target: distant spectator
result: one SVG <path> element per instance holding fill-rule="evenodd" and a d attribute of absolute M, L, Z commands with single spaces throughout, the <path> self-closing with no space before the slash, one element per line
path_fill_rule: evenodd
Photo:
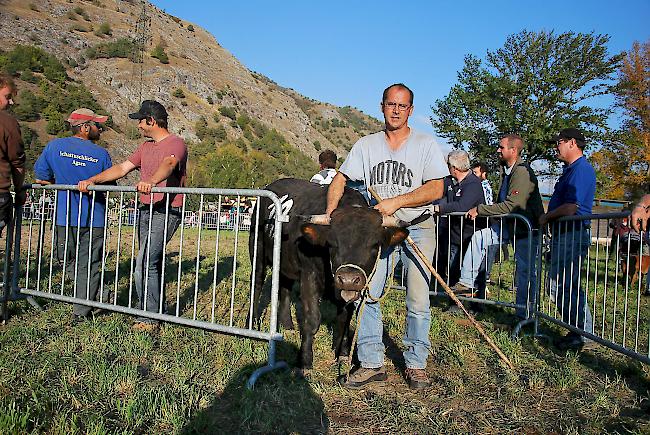
<path fill-rule="evenodd" d="M 472 170 L 475 175 L 480 179 L 484 194 L 485 202 L 486 205 L 490 205 L 493 204 L 493 193 L 491 185 L 488 179 L 487 179 L 489 171 L 487 165 L 483 162 L 477 162 L 472 165 Z"/>
<path fill-rule="evenodd" d="M 486 205 L 493 205 L 493 192 L 491 184 L 487 178 L 489 173 L 489 170 L 487 166 L 484 162 L 477 162 L 472 165 L 472 170 L 475 175 L 481 179 L 481 184 L 483 189 Z M 499 245 L 490 245 L 487 251 L 487 265 L 483 264 L 481 267 L 487 269 L 487 283 L 491 282 L 490 276 L 491 274 L 492 268 L 499 250 Z M 505 253 L 504 257 L 507 257 L 507 244 L 500 245 L 504 249 Z"/>
<path fill-rule="evenodd" d="M 9 225 L 12 219 L 13 204 L 10 189 L 13 183 L 16 204 L 25 204 L 25 191 L 21 189 L 24 179 L 25 153 L 19 125 L 16 119 L 5 110 L 10 106 L 14 104 L 13 99 L 17 89 L 13 80 L 8 76 L 0 75 L 0 235 L 5 226 Z"/>
<path fill-rule="evenodd" d="M 650 211 L 650 194 L 645 194 L 641 199 L 632 211 L 631 219 L 632 223 L 632 227 L 638 232 L 644 231 L 648 231 L 649 227 Z"/>
<path fill-rule="evenodd" d="M 470 171 L 469 154 L 463 150 L 453 150 L 447 155 L 447 160 L 450 176 L 444 178 L 444 186 L 445 196 L 433 206 L 434 213 L 443 215 L 454 212 L 466 212 L 472 208 L 485 203 L 484 193 L 482 188 L 480 179 Z M 454 285 L 458 280 L 460 273 L 460 259 L 463 255 L 475 230 L 473 221 L 462 216 L 440 216 L 438 235 L 438 271 L 444 277 L 449 269 L 449 285 Z"/>
<path fill-rule="evenodd" d="M 336 174 L 336 169 L 337 155 L 331 150 L 326 150 L 321 152 L 319 156 L 320 171 L 311 178 L 310 181 L 321 185 L 329 185 Z"/>
<path fill-rule="evenodd" d="M 556 184 L 548 206 L 548 211 L 539 218 L 540 227 L 549 226 L 551 235 L 551 255 L 548 275 L 550 283 L 550 295 L 561 312 L 562 321 L 589 333 L 593 333 L 593 322 L 585 291 L 580 282 L 580 268 L 584 263 L 591 241 L 591 220 L 580 220 L 568 222 L 552 222 L 562 216 L 584 216 L 592 213 L 596 184 L 596 174 L 594 169 L 585 157 L 583 151 L 586 144 L 584 134 L 579 130 L 572 127 L 563 130 L 552 140 L 556 143 L 557 157 L 564 165 L 563 172 Z M 559 345 L 571 349 L 579 349 L 594 342 L 571 330 Z"/>
<path fill-rule="evenodd" d="M 75 283 L 75 298 L 95 301 L 100 285 L 100 270 L 103 250 L 105 213 L 106 209 L 105 196 L 103 192 L 97 192 L 93 195 L 83 195 L 77 191 L 63 192 L 57 196 L 56 215 L 56 244 L 57 258 L 64 269 L 64 274 Z M 107 151 L 93 142 L 99 140 L 102 128 L 97 124 L 107 121 L 107 116 L 96 115 L 92 110 L 81 108 L 72 112 L 67 121 L 73 134 L 71 137 L 57 138 L 49 142 L 34 165 L 34 171 L 37 183 L 46 184 L 53 182 L 59 184 L 74 185 L 111 167 L 111 158 Z M 73 308 L 73 319 L 75 323 L 85 320 L 91 312 L 91 307 L 74 303 Z M 90 263 L 90 280 L 88 280 L 88 267 Z M 108 301 L 108 291 L 104 296 L 104 301 Z M 81 214 L 79 217 L 79 202 L 81 202 Z"/>

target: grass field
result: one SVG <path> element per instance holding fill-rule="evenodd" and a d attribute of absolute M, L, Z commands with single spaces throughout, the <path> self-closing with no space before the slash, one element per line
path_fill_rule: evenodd
<path fill-rule="evenodd" d="M 42 300 L 45 311 L 36 311 L 25 302 L 10 303 L 11 322 L 0 327 L 0 433 L 102 434 L 107 433 L 482 433 L 650 433 L 650 368 L 604 348 L 580 353 L 559 351 L 547 340 L 525 336 L 513 342 L 497 324 L 514 323 L 514 318 L 495 307 L 478 316 L 491 336 L 517 367 L 508 371 L 473 329 L 459 324 L 459 318 L 445 312 L 448 305 L 444 300 L 433 299 L 431 332 L 432 350 L 427 369 L 434 382 L 431 388 L 417 393 L 408 389 L 403 378 L 404 363 L 400 353 L 405 313 L 403 293 L 393 290 L 383 302 L 389 381 L 363 390 L 346 390 L 335 382 L 344 369 L 333 363 L 331 329 L 335 312 L 329 302 L 322 305 L 324 321 L 315 341 L 315 366 L 306 379 L 285 370 L 262 376 L 253 392 L 245 388 L 246 377 L 267 361 L 267 343 L 204 332 L 172 325 L 163 325 L 157 333 L 145 333 L 131 330 L 132 318 L 118 314 L 100 314 L 92 321 L 74 326 L 70 323 L 71 306 Z M 193 312 L 196 250 L 203 290 L 196 296 L 197 311 L 209 318 L 214 273 L 214 232 L 205 234 L 200 246 L 195 234 L 187 233 L 181 285 L 185 302 L 180 311 L 189 317 Z M 236 263 L 236 303 L 244 303 L 249 269 L 245 232 L 240 239 Z M 229 267 L 219 267 L 216 296 L 229 298 L 234 253 L 223 246 L 223 261 L 230 256 Z M 285 341 L 278 345 L 279 359 L 295 364 L 300 340 L 297 331 L 284 331 Z M 177 256 L 172 258 L 168 272 L 168 298 L 175 297 Z M 120 289 L 128 288 L 128 260 L 120 260 Z M 560 329 L 542 325 L 542 332 L 551 337 L 559 335 Z M 235 321 L 244 321 L 246 310 L 240 308 Z"/>

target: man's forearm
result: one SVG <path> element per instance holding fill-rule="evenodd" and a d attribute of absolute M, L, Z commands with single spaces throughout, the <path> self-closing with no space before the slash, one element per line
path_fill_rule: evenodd
<path fill-rule="evenodd" d="M 92 183 L 99 184 L 105 183 L 109 182 L 114 181 L 125 176 L 128 172 L 120 165 L 115 165 L 110 168 L 100 173 L 89 178 Z"/>
<path fill-rule="evenodd" d="M 343 174 L 339 172 L 335 176 L 328 188 L 327 195 L 327 201 L 326 214 L 331 214 L 337 207 L 342 196 L 344 192 L 346 182 L 346 178 Z"/>
<path fill-rule="evenodd" d="M 399 200 L 400 208 L 411 207 L 415 207 L 429 204 L 433 201 L 439 199 L 443 196 L 443 190 L 444 183 L 442 179 L 435 179 L 427 182 L 413 191 L 396 197 Z"/>
<path fill-rule="evenodd" d="M 546 213 L 546 220 L 548 221 L 556 219 L 565 216 L 572 216 L 576 214 L 578 210 L 577 204 L 566 203 L 561 205 L 557 208 L 550 212 Z"/>

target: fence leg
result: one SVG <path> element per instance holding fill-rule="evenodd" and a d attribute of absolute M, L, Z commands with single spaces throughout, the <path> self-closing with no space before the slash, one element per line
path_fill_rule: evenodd
<path fill-rule="evenodd" d="M 260 376 L 271 371 L 278 369 L 284 369 L 288 368 L 287 363 L 283 361 L 275 362 L 276 340 L 272 339 L 269 342 L 269 349 L 268 364 L 255 370 L 248 380 L 247 384 L 247 388 L 251 391 L 254 387 L 255 383 Z"/>
<path fill-rule="evenodd" d="M 513 331 L 511 337 L 512 339 L 516 339 L 518 338 L 522 328 L 526 325 L 529 324 L 534 323 L 535 327 L 535 331 L 537 328 L 537 321 L 535 316 L 533 314 L 533 317 L 530 317 L 526 319 L 524 319 L 519 322 L 518 322 Z"/>
<path fill-rule="evenodd" d="M 33 307 L 40 311 L 44 310 L 33 297 L 21 294 L 18 285 L 18 274 L 20 266 L 20 250 L 22 219 L 22 205 L 14 205 L 14 216 L 7 228 L 6 254 L 5 259 L 3 283 L 4 290 L 3 305 L 3 322 L 6 323 L 8 319 L 8 311 L 7 302 L 25 299 Z M 13 264 L 10 268 L 12 261 L 12 248 L 14 252 L 13 259 Z"/>
<path fill-rule="evenodd" d="M 9 284 L 10 280 L 9 277 L 11 257 L 11 253 L 13 236 L 13 219 L 11 219 L 7 226 L 6 240 L 3 271 L 3 288 L 2 311 L 2 323 L 6 324 L 8 320 L 8 305 L 10 289 Z"/>

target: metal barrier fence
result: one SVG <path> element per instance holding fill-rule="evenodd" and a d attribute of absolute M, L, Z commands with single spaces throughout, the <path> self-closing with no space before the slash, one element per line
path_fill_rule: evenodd
<path fill-rule="evenodd" d="M 92 265 L 92 242 L 81 243 L 80 204 L 75 212 L 70 205 L 71 198 L 78 193 L 75 186 L 30 186 L 41 199 L 17 213 L 14 252 L 13 288 L 19 287 L 23 294 L 72 303 L 200 328 L 269 342 L 269 362 L 250 377 L 250 387 L 262 373 L 285 365 L 275 361 L 275 343 L 283 338 L 277 331 L 277 314 L 280 226 L 286 216 L 276 216 L 270 313 L 262 331 L 254 329 L 251 316 L 253 289 L 248 273 L 243 273 L 238 258 L 247 252 L 242 233 L 251 230 L 247 237 L 260 237 L 255 228 L 250 228 L 251 215 L 237 206 L 234 213 L 221 211 L 222 196 L 236 196 L 238 205 L 244 197 L 268 197 L 280 208 L 279 200 L 272 192 L 234 189 L 154 189 L 168 202 L 173 194 L 193 195 L 198 207 L 188 207 L 185 198 L 178 214 L 178 230 L 168 235 L 164 224 L 162 237 L 171 241 L 163 245 L 160 269 L 164 291 L 153 310 L 146 306 L 149 279 L 144 277 L 144 289 L 137 289 L 137 223 L 152 215 L 152 205 L 140 207 L 133 187 L 96 186 L 89 196 L 92 216 L 98 195 L 106 195 L 105 203 L 116 205 L 105 214 L 101 229 L 89 229 L 88 240 L 101 240 L 100 266 L 96 270 L 100 277 L 97 301 L 89 295 L 91 275 L 96 275 Z M 608 234 L 613 221 L 630 216 L 628 212 L 562 218 L 543 229 L 541 238 L 523 216 L 515 214 L 478 219 L 469 224 L 461 212 L 437 217 L 437 248 L 434 258 L 434 266 L 450 286 L 463 279 L 463 269 L 468 269 L 473 293 L 459 298 L 466 302 L 512 308 L 520 319 L 512 335 L 517 335 L 524 324 L 533 323 L 537 334 L 537 321 L 541 318 L 650 365 L 650 310 L 645 294 L 650 288 L 643 264 L 649 257 L 644 248 L 648 243 L 647 233 L 634 240 L 619 233 Z M 66 198 L 66 216 L 76 216 L 77 221 L 66 219 L 64 228 L 53 224 L 58 218 L 55 204 L 62 194 Z M 218 211 L 204 210 L 207 197 L 216 199 Z M 431 295 L 444 295 L 438 284 L 432 282 Z M 511 246 L 512 255 L 503 255 L 504 245 Z M 68 246 L 71 240 L 75 250 L 59 249 L 59 245 Z M 8 286 L 5 282 L 3 301 L 6 305 Z M 164 212 L 164 222 L 168 224 L 169 212 Z M 139 236 L 150 239 L 154 231 Z M 97 231 L 101 238 L 93 238 L 92 233 Z M 517 291 L 523 281 L 525 291 Z M 136 207 L 122 207 L 131 202 Z M 10 249 L 11 238 L 4 245 Z M 44 200 L 53 193 L 52 201 Z"/>
<path fill-rule="evenodd" d="M 650 364 L 650 279 L 647 274 L 650 261 L 650 242 L 647 232 L 632 238 L 614 228 L 619 219 L 630 217 L 628 212 L 560 218 L 543 229 L 540 237 L 523 216 L 511 215 L 479 219 L 468 228 L 462 212 L 437 217 L 437 247 L 434 257 L 434 266 L 450 287 L 465 276 L 473 277 L 473 294 L 458 297 L 472 306 L 494 305 L 512 309 L 521 320 L 514 328 L 513 336 L 517 336 L 524 324 L 533 323 L 537 335 L 538 319 L 544 319 L 626 355 Z M 447 297 L 435 280 L 431 288 L 431 295 Z M 524 236 L 509 238 L 508 229 L 516 235 L 519 224 L 525 228 Z M 506 244 L 513 248 L 512 255 L 503 255 L 501 247 Z M 396 288 L 403 289 L 405 277 L 398 274 Z M 518 282 L 526 282 L 526 292 L 518 292 Z M 518 269 L 522 264 L 529 265 L 524 274 L 518 273 Z M 482 229 L 488 225 L 496 232 L 489 236 L 490 230 Z M 453 219 L 450 226 L 444 219 Z M 456 230 L 456 241 L 451 233 Z"/>
<path fill-rule="evenodd" d="M 538 231 L 533 229 L 525 217 L 517 214 L 501 215 L 488 218 L 480 217 L 473 221 L 468 220 L 462 212 L 436 216 L 436 249 L 433 260 L 433 265 L 450 288 L 459 281 L 473 290 L 469 295 L 458 295 L 460 300 L 481 305 L 491 305 L 514 309 L 518 320 L 514 335 L 518 335 L 521 327 L 536 320 L 534 316 L 537 292 L 537 261 L 539 249 Z M 437 281 L 432 280 L 430 295 L 447 297 Z M 512 258 L 506 258 L 501 248 L 510 244 L 513 248 Z M 403 290 L 406 276 L 397 274 L 399 284 L 391 287 Z M 517 277 L 524 283 L 521 291 L 517 291 Z"/>
<path fill-rule="evenodd" d="M 87 311 L 93 308 L 133 315 L 142 321 L 163 321 L 243 337 L 268 341 L 268 364 L 254 372 L 248 382 L 251 389 L 260 374 L 287 365 L 275 360 L 275 343 L 283 338 L 277 328 L 281 222 L 287 220 L 280 212 L 275 215 L 271 294 L 268 312 L 258 330 L 253 322 L 253 284 L 250 279 L 249 256 L 255 257 L 258 252 L 248 252 L 248 239 L 261 237 L 256 227 L 244 234 L 243 229 L 250 230 L 250 214 L 242 212 L 239 206 L 247 197 L 268 197 L 280 211 L 280 202 L 273 192 L 261 190 L 193 188 L 154 188 L 150 195 L 143 196 L 136 193 L 134 187 L 106 186 L 91 186 L 89 194 L 80 194 L 74 185 L 31 185 L 31 197 L 40 196 L 40 209 L 32 207 L 25 214 L 19 208 L 16 219 L 13 270 L 13 288 L 19 288 L 22 294 L 75 304 L 74 313 Z M 230 214 L 228 225 L 221 225 L 221 201 L 225 195 L 236 197 L 237 210 Z M 219 204 L 216 212 L 204 211 L 209 198 Z M 52 194 L 52 213 L 46 212 L 46 197 Z M 174 199 L 182 194 L 182 203 L 175 207 Z M 115 204 L 115 208 L 104 211 L 106 204 Z M 191 203 L 199 205 L 193 210 L 187 205 Z M 130 203 L 135 204 L 131 209 L 123 206 Z"/>
<path fill-rule="evenodd" d="M 203 211 L 200 219 L 202 228 L 207 229 L 216 229 L 218 225 L 222 230 L 233 230 L 236 222 L 240 231 L 249 231 L 251 226 L 252 212 L 246 212 L 227 210 L 223 210 L 219 207 L 218 211 Z M 22 220 L 40 220 L 51 221 L 54 216 L 54 205 L 52 201 L 53 195 L 48 195 L 44 197 L 47 201 L 33 202 L 29 202 L 23 205 L 22 210 Z M 138 213 L 138 209 L 131 207 L 127 207 L 118 211 L 115 207 L 109 207 L 109 215 L 107 223 L 109 226 L 116 225 L 119 219 L 122 221 L 122 225 L 133 225 L 137 219 Z M 198 227 L 199 221 L 198 210 L 186 210 L 184 214 L 184 222 L 187 227 L 194 228 Z"/>
<path fill-rule="evenodd" d="M 548 250 L 544 263 L 544 273 L 541 278 L 538 316 L 640 361 L 650 365 L 650 305 L 647 294 L 648 276 L 643 286 L 643 259 L 648 260 L 648 254 L 643 251 L 648 242 L 647 234 L 643 233 L 636 238 L 625 237 L 625 233 L 616 230 L 616 221 L 629 216 L 629 212 L 564 217 L 550 224 L 545 230 Z M 612 235 L 608 233 L 613 226 Z"/>

